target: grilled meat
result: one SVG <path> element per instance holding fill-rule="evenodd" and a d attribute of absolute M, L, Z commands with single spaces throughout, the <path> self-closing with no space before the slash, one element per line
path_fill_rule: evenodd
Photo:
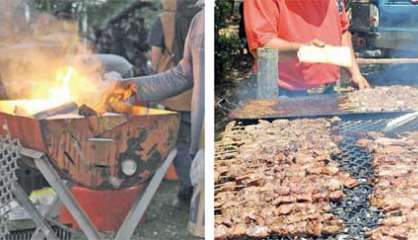
<path fill-rule="evenodd" d="M 346 103 L 343 103 L 343 106 L 349 109 L 362 112 L 400 111 L 413 110 L 418 110 L 418 89 L 413 87 L 396 85 L 395 86 L 383 87 L 378 87 L 356 91 L 348 94 L 345 99 Z"/>
<path fill-rule="evenodd" d="M 331 158 L 340 152 L 331 131 L 332 122 L 322 119 L 313 120 L 303 119 L 294 121 L 282 120 L 277 120 L 273 122 L 262 121 L 258 124 L 247 126 L 240 131 L 240 136 L 233 134 L 224 136 L 223 141 L 231 141 L 239 139 L 236 155 L 228 161 L 216 161 L 215 166 L 215 171 L 220 177 L 215 178 L 217 187 L 215 191 L 215 205 L 218 218 L 215 224 L 216 239 L 222 239 L 247 236 L 257 238 L 264 238 L 271 235 L 300 236 L 318 236 L 336 234 L 344 229 L 343 222 L 330 213 L 330 201 L 340 201 L 344 196 L 343 187 L 356 187 L 357 181 L 339 169 L 337 163 Z"/>
<path fill-rule="evenodd" d="M 370 232 L 370 239 L 418 239 L 418 175 L 418 138 L 417 132 L 413 132 L 398 138 L 386 138 L 378 134 L 369 134 L 369 136 L 359 141 L 359 145 L 368 149 L 373 154 L 373 161 L 372 163 L 376 178 L 373 180 L 374 190 L 370 198 L 371 205 L 381 210 L 385 214 L 377 228 Z"/>

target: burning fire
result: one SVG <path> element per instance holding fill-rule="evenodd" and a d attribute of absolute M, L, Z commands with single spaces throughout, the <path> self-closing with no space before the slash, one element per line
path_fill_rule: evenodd
<path fill-rule="evenodd" d="M 59 99 L 64 102 L 68 102 L 72 100 L 72 97 L 70 87 L 70 83 L 72 79 L 76 80 L 76 73 L 75 69 L 71 66 L 68 66 L 63 72 L 59 72 L 57 75 L 58 87 L 50 89 L 49 92 L 50 96 L 49 99 L 52 100 Z"/>
<path fill-rule="evenodd" d="M 1 82 L 7 99 L 18 99 L 7 102 L 7 112 L 25 116 L 30 116 L 42 111 L 72 102 L 80 106 L 84 104 L 91 106 L 95 104 L 95 100 L 100 98 L 98 89 L 103 83 L 101 78 L 103 67 L 100 59 L 95 56 L 90 46 L 79 40 L 78 22 L 55 19 L 55 17 L 45 14 L 41 14 L 33 19 L 34 23 L 30 26 L 24 25 L 24 29 L 30 27 L 30 31 L 25 30 L 24 35 L 13 32 L 13 36 L 17 35 L 15 40 L 7 42 L 1 49 L 3 51 L 0 58 Z M 10 18 L 10 24 L 15 27 L 18 22 Z M 5 111 L 2 103 L 1 110 Z M 6 8 L 5 12 L 11 12 Z M 7 2 L 16 2 L 11 0 Z"/>
<path fill-rule="evenodd" d="M 89 96 L 87 92 L 96 89 L 96 88 L 92 82 L 88 77 L 83 75 L 82 73 L 72 66 L 67 66 L 57 71 L 53 80 L 38 84 L 33 89 L 30 99 L 11 101 L 13 110 L 14 113 L 18 115 L 30 115 L 65 104 L 65 103 L 74 102 L 78 104 L 83 104 Z"/>

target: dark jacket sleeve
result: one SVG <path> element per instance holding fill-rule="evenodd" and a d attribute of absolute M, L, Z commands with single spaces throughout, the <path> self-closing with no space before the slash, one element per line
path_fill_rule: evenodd
<path fill-rule="evenodd" d="M 171 97 L 175 96 L 193 87 L 193 75 L 192 56 L 190 34 L 194 29 L 196 24 L 192 22 L 189 32 L 186 39 L 184 50 L 183 58 L 177 66 L 163 73 L 154 75 L 129 79 L 128 80 L 135 82 L 137 87 L 137 96 L 140 101 L 157 101 L 165 99 Z"/>

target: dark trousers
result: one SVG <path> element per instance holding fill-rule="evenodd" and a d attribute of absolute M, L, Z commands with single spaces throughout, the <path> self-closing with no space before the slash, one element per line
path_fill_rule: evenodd
<path fill-rule="evenodd" d="M 187 200 L 192 196 L 193 192 L 193 188 L 191 183 L 190 174 L 190 170 L 192 162 L 192 158 L 189 151 L 190 147 L 191 129 L 191 123 L 190 112 L 181 112 L 181 119 L 179 133 L 176 148 L 177 146 L 178 154 L 174 160 L 174 164 L 178 178 L 179 178 L 180 187 L 178 197 Z"/>

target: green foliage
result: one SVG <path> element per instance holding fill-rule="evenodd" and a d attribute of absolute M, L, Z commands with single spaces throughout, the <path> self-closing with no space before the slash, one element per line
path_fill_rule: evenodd
<path fill-rule="evenodd" d="M 228 0 L 216 0 L 215 5 L 215 31 L 217 32 L 221 29 L 227 26 L 229 18 L 231 17 L 231 14 L 233 10 L 233 0 L 232 2 Z"/>
<path fill-rule="evenodd" d="M 83 14 L 84 7 L 86 8 L 88 19 L 88 25 L 94 27 L 98 27 L 108 19 L 118 12 L 120 10 L 132 3 L 139 0 L 34 0 L 32 6 L 36 8 L 39 11 L 43 11 L 52 13 L 56 11 L 65 11 L 71 13 L 78 18 Z M 147 17 L 153 18 L 156 12 L 152 12 Z M 150 1 L 157 4 L 161 0 L 154 0 Z"/>
<path fill-rule="evenodd" d="M 239 16 L 233 16 L 239 11 L 234 11 L 234 1 L 224 0 L 217 0 L 215 3 L 215 65 L 216 83 L 220 83 L 226 79 L 228 74 L 231 73 L 231 69 L 241 62 L 243 57 L 241 54 L 243 47 L 240 41 L 238 32 L 237 19 L 239 19 Z"/>
<path fill-rule="evenodd" d="M 240 54 L 239 50 L 240 50 L 241 46 L 239 38 L 237 34 L 219 34 L 215 41 L 215 70 L 216 82 L 222 82 L 225 78 L 225 77 L 231 70 Z"/>

